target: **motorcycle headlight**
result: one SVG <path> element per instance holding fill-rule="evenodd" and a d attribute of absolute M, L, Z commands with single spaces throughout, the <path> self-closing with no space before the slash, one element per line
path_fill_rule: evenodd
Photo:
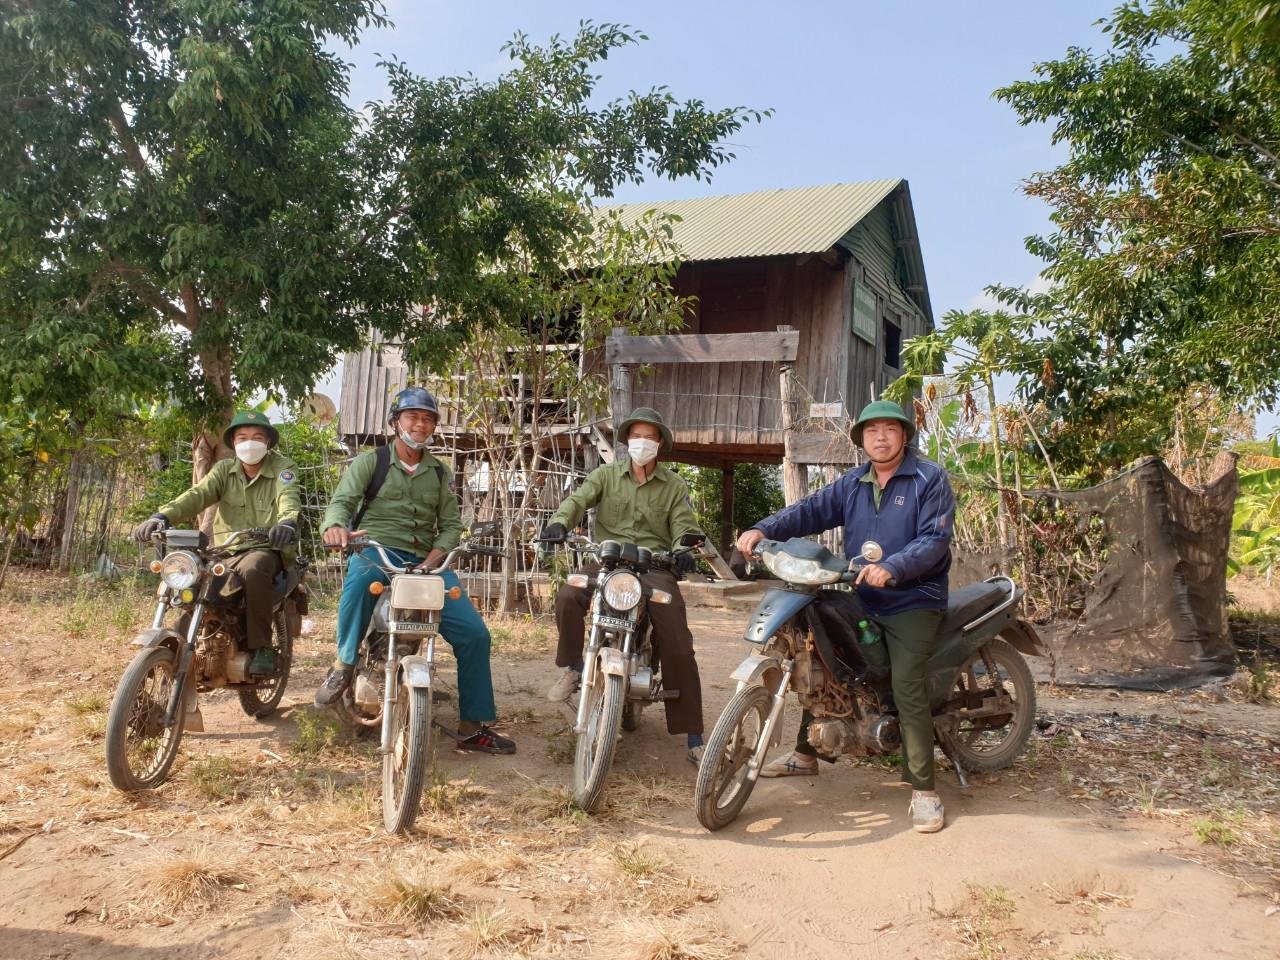
<path fill-rule="evenodd" d="M 185 551 L 176 551 L 167 554 L 162 563 L 160 573 L 161 578 L 168 587 L 175 590 L 180 590 L 193 586 L 201 576 L 202 566 L 200 560 L 195 554 Z"/>
<path fill-rule="evenodd" d="M 641 598 L 641 587 L 639 579 L 633 573 L 622 571 L 611 574 L 605 581 L 602 588 L 605 601 L 615 610 L 621 612 L 629 611 L 637 606 Z"/>
<path fill-rule="evenodd" d="M 837 582 L 841 576 L 841 572 L 828 570 L 815 560 L 798 558 L 784 552 L 765 552 L 762 557 L 765 566 L 780 579 L 791 583 L 811 585 L 817 585 Z"/>

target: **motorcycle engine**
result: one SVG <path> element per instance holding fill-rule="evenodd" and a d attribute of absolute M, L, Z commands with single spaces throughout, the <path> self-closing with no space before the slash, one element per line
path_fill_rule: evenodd
<path fill-rule="evenodd" d="M 896 716 L 883 713 L 878 695 L 874 690 L 858 685 L 857 702 L 848 687 L 835 681 L 825 667 L 811 641 L 797 646 L 794 671 L 791 683 L 802 704 L 814 717 L 808 731 L 809 744 L 825 756 L 854 755 L 878 755 L 896 752 L 900 749 L 901 740 Z"/>
<path fill-rule="evenodd" d="M 353 691 L 353 698 L 355 702 L 361 709 L 371 713 L 377 713 L 382 707 L 382 685 L 370 679 L 365 673 L 361 672 L 356 676 Z"/>

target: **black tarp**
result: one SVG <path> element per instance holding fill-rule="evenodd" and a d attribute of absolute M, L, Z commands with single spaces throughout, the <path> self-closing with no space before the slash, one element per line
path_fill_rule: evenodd
<path fill-rule="evenodd" d="M 1235 654 L 1226 616 L 1226 563 L 1238 484 L 1234 456 L 1224 455 L 1217 478 L 1204 488 L 1184 486 L 1159 458 L 1145 458 L 1115 477 L 1088 489 L 1036 491 L 1029 498 L 1046 498 L 1066 508 L 1076 523 L 1096 531 L 1092 543 L 1100 562 L 1098 571 L 1079 591 L 1079 602 L 1036 628 L 1052 653 L 1047 671 L 1058 682 L 1150 689 L 1166 689 L 1196 685 L 1234 670 Z M 986 576 L 996 565 L 990 556 L 957 548 L 953 586 Z"/>

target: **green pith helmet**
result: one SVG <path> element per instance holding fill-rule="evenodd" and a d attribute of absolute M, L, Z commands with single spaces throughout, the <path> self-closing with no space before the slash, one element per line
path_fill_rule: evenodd
<path fill-rule="evenodd" d="M 654 409 L 646 407 L 641 407 L 635 409 L 630 415 L 619 424 L 616 434 L 620 442 L 625 443 L 631 426 L 636 423 L 646 423 L 657 427 L 662 437 L 661 451 L 670 451 L 673 446 L 673 436 L 660 414 Z"/>
<path fill-rule="evenodd" d="M 850 432 L 851 438 L 856 445 L 861 447 L 865 425 L 871 421 L 881 419 L 891 419 L 899 421 L 903 424 L 906 437 L 906 443 L 910 444 L 916 435 L 916 427 L 914 422 L 895 401 L 877 400 L 867 405 L 863 408 Z"/>
<path fill-rule="evenodd" d="M 241 410 L 236 413 L 223 435 L 223 442 L 228 448 L 233 447 L 232 436 L 236 428 L 242 426 L 253 426 L 262 428 L 268 435 L 270 448 L 276 446 L 279 441 L 279 433 L 265 414 L 251 410 Z"/>

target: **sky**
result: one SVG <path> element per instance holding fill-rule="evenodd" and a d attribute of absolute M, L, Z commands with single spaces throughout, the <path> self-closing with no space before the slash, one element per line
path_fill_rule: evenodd
<path fill-rule="evenodd" d="M 1118 0 L 985 0 L 981 2 L 874 2 L 855 0 L 829 4 L 667 2 L 627 3 L 391 0 L 386 7 L 395 27 L 366 31 L 358 48 L 340 51 L 352 64 L 350 101 L 357 107 L 387 94 L 380 60 L 395 57 L 426 77 L 472 73 L 483 80 L 495 77 L 510 63 L 500 47 L 519 30 L 538 43 L 554 34 L 573 35 L 580 19 L 631 24 L 650 38 L 613 56 L 601 66 L 603 97 L 664 85 L 679 99 L 697 98 L 714 107 L 772 108 L 772 116 L 733 137 L 734 159 L 707 182 L 654 180 L 619 191 L 619 202 L 652 201 L 894 177 L 909 181 L 935 317 L 983 303 L 983 287 L 995 282 L 1024 285 L 1036 282 L 1040 263 L 1024 249 L 1024 238 L 1049 229 L 1046 205 L 1021 193 L 1020 184 L 1029 174 L 1055 166 L 1065 156 L 1044 126 L 1021 127 L 1010 109 L 991 95 L 997 87 L 1031 76 L 1034 63 L 1060 57 L 1071 46 L 1105 48 L 1097 21 L 1118 6 Z M 339 390 L 333 376 L 321 388 L 336 400 Z"/>

